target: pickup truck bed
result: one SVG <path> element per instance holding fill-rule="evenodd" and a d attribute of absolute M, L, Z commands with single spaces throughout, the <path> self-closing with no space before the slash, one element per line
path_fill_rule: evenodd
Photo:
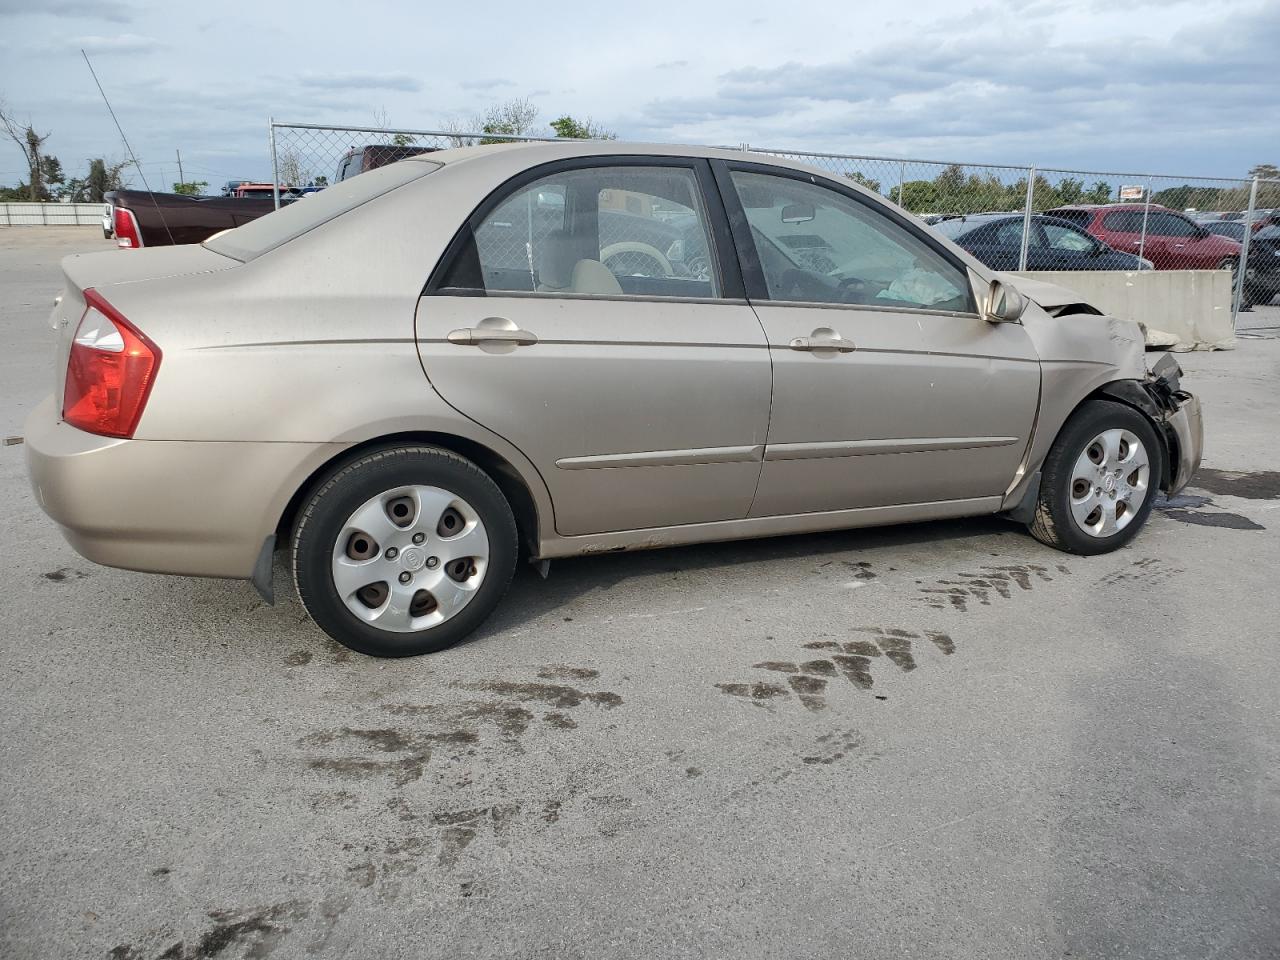
<path fill-rule="evenodd" d="M 193 197 L 176 194 L 121 190 L 106 193 L 105 200 L 116 209 L 127 211 L 134 219 L 142 246 L 200 243 L 216 233 L 261 217 L 274 209 L 273 199 L 206 197 Z M 117 236 L 121 232 L 117 225 Z"/>

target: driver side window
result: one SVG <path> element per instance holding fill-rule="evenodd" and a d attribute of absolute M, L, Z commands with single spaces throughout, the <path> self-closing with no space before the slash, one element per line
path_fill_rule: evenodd
<path fill-rule="evenodd" d="M 973 312 L 974 306 L 967 274 L 909 231 L 867 205 L 815 184 L 786 177 L 734 170 L 731 177 L 746 214 L 771 300 L 798 302 L 855 304 L 891 308 Z"/>

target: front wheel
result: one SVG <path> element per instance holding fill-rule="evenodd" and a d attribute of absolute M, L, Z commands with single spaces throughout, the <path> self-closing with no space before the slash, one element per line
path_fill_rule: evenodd
<path fill-rule="evenodd" d="M 413 445 L 375 451 L 341 468 L 320 487 L 302 508 L 293 537 L 294 576 L 300 598 L 310 617 L 335 640 L 361 653 L 385 657 L 409 656 L 438 651 L 454 644 L 478 627 L 499 603 L 513 576 L 517 555 L 516 525 L 506 499 L 491 478 L 471 462 L 444 449 Z"/>
<path fill-rule="evenodd" d="M 1036 513 L 1028 529 L 1039 541 L 1068 552 L 1085 555 L 1109 552 L 1127 544 L 1137 533 L 1149 516 L 1163 470 L 1163 451 L 1149 418 L 1131 407 L 1104 400 L 1092 400 L 1083 405 L 1068 421 L 1046 458 Z"/>

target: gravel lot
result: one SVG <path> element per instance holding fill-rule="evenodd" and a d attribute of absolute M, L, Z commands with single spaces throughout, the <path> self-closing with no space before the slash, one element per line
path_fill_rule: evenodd
<path fill-rule="evenodd" d="M 163 578 L 96 567 L 75 555 L 32 501 L 20 444 L 0 447 L 0 540 L 8 557 L 0 584 L 0 955 L 7 958 L 464 957 L 1262 958 L 1280 956 L 1280 732 L 1275 573 L 1280 556 L 1280 306 L 1256 310 L 1237 351 L 1180 357 L 1207 410 L 1206 468 L 1192 491 L 1160 509 L 1130 548 L 1091 560 L 1054 553 L 999 519 L 953 522 L 556 562 L 546 583 L 523 571 L 499 614 L 467 645 L 430 658 L 388 663 L 346 653 L 310 623 L 289 588 L 268 608 L 247 583 Z M 25 415 L 49 387 L 47 315 L 64 253 L 108 247 L 94 229 L 0 229 L 0 436 L 19 436 Z"/>

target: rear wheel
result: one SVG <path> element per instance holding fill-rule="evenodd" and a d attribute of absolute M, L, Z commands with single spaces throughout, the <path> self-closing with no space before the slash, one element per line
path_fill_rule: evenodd
<path fill-rule="evenodd" d="M 471 633 L 496 608 L 512 578 L 517 554 L 516 528 L 510 507 L 495 483 L 473 463 L 448 451 L 430 447 L 399 447 L 371 453 L 342 468 L 316 491 L 300 513 L 293 540 L 294 575 L 300 597 L 311 618 L 335 640 L 364 654 L 391 657 L 418 655 L 444 649 Z"/>
<path fill-rule="evenodd" d="M 1221 270 L 1229 270 L 1231 273 L 1231 286 L 1233 299 L 1238 280 L 1238 267 L 1239 263 L 1237 259 L 1230 257 L 1225 257 L 1217 264 L 1216 269 Z"/>
<path fill-rule="evenodd" d="M 1032 535 L 1046 544 L 1073 553 L 1088 555 L 1109 552 L 1128 543 L 1148 519 L 1163 470 L 1163 451 L 1149 418 L 1131 407 L 1103 400 L 1092 400 L 1083 405 L 1067 422 L 1045 461 L 1037 510 L 1029 529 Z"/>

